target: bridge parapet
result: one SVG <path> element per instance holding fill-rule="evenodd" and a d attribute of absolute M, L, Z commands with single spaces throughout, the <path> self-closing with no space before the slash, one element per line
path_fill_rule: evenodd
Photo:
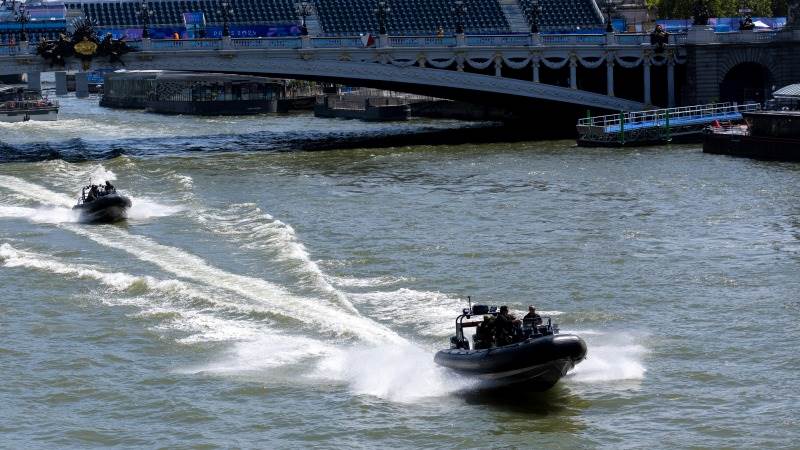
<path fill-rule="evenodd" d="M 450 49 L 454 47 L 513 48 L 531 47 L 536 48 L 564 47 L 587 48 L 595 47 L 638 48 L 650 46 L 650 35 L 643 33 L 611 33 L 607 34 L 552 34 L 530 35 L 521 34 L 503 35 L 469 35 L 461 39 L 451 36 L 442 37 L 430 36 L 389 36 L 381 43 L 380 48 L 395 48 Z M 128 42 L 131 46 L 141 49 L 165 51 L 177 50 L 226 49 L 298 49 L 302 48 L 319 49 L 350 49 L 367 48 L 367 43 L 359 36 L 343 37 L 274 37 L 262 38 L 218 39 L 150 40 L 148 45 L 138 41 Z M 800 37 L 789 31 L 751 31 L 717 32 L 706 30 L 698 30 L 701 32 L 671 34 L 669 44 L 675 46 L 687 44 L 723 44 L 762 43 L 780 40 L 800 40 Z M 35 54 L 36 46 L 23 44 L 0 46 L 0 55 L 16 55 Z"/>

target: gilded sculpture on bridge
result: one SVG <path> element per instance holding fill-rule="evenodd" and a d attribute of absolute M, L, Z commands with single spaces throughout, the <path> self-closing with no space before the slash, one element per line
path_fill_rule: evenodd
<path fill-rule="evenodd" d="M 124 64 L 121 59 L 124 54 L 134 51 L 123 39 L 114 39 L 109 32 L 102 40 L 98 39 L 94 26 L 90 19 L 84 19 L 73 21 L 74 32 L 70 34 L 61 34 L 57 40 L 48 40 L 40 42 L 37 48 L 37 53 L 50 63 L 51 67 L 55 65 L 64 66 L 66 58 L 73 57 L 81 58 L 83 70 L 88 70 L 91 64 L 92 59 L 96 57 L 107 57 L 112 64 L 118 62 Z"/>

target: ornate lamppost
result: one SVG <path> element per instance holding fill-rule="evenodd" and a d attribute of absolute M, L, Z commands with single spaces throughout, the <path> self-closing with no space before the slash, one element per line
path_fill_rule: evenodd
<path fill-rule="evenodd" d="M 147 0 L 142 0 L 139 10 L 139 16 L 142 26 L 142 39 L 150 39 L 150 33 L 149 29 L 150 21 L 153 11 L 148 7 Z"/>
<path fill-rule="evenodd" d="M 387 33 L 386 22 L 388 14 L 391 12 L 391 8 L 388 6 L 387 2 L 380 0 L 382 1 L 378 1 L 375 11 L 379 26 L 379 35 L 386 35 Z"/>
<path fill-rule="evenodd" d="M 532 21 L 531 26 L 531 34 L 539 34 L 539 25 L 538 23 L 541 17 L 542 11 L 542 7 L 539 0 L 532 0 L 531 7 L 531 17 Z"/>
<path fill-rule="evenodd" d="M 467 8 L 463 1 L 458 0 L 454 2 L 454 5 L 451 10 L 456 18 L 456 26 L 455 30 L 456 34 L 465 34 L 465 17 L 467 12 Z"/>
<path fill-rule="evenodd" d="M 610 33 L 614 32 L 613 27 L 611 14 L 616 10 L 616 4 L 614 0 L 605 0 L 604 7 L 606 15 L 606 33 Z"/>
<path fill-rule="evenodd" d="M 308 31 L 307 26 L 306 19 L 311 13 L 311 6 L 308 2 L 304 1 L 303 2 L 295 4 L 296 12 L 301 18 L 301 35 L 308 35 Z"/>
<path fill-rule="evenodd" d="M 229 23 L 233 16 L 234 12 L 231 4 L 226 1 L 221 3 L 221 11 L 218 11 L 218 14 L 222 15 L 223 19 L 223 24 L 222 37 L 230 37 L 230 28 Z"/>
<path fill-rule="evenodd" d="M 26 24 L 30 21 L 30 15 L 25 5 L 23 4 L 18 7 L 16 14 L 15 21 L 19 23 L 21 27 L 20 42 L 28 42 L 28 37 L 25 28 Z"/>

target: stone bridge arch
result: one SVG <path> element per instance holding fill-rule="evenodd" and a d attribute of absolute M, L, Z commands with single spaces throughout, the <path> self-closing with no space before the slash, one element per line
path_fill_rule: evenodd
<path fill-rule="evenodd" d="M 731 49 L 718 67 L 717 74 L 717 80 L 720 94 L 719 101 L 734 101 L 738 102 L 749 101 L 763 102 L 769 99 L 772 85 L 777 81 L 777 62 L 775 58 L 775 52 L 761 46 L 757 47 L 737 47 Z"/>

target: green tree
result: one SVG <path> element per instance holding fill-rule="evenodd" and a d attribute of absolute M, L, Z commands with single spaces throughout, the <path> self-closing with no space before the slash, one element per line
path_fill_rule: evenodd
<path fill-rule="evenodd" d="M 706 0 L 706 4 L 710 12 L 712 17 L 738 17 L 740 8 L 749 8 L 753 11 L 752 16 L 769 16 L 778 15 L 782 16 L 786 14 L 786 0 Z M 662 18 L 691 18 L 693 7 L 695 0 L 647 0 L 648 7 L 658 7 L 658 15 Z"/>

